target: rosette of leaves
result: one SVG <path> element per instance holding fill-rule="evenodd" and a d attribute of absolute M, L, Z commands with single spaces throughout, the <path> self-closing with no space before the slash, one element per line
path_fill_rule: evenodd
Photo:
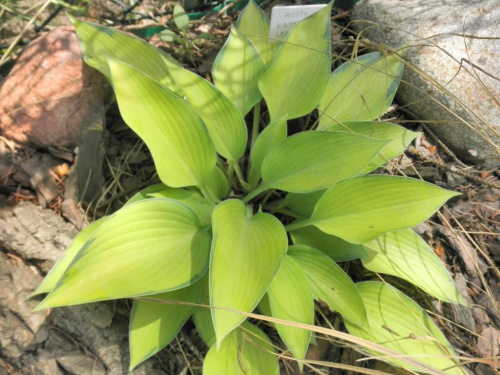
<path fill-rule="evenodd" d="M 431 249 L 411 228 L 430 217 L 455 193 L 413 178 L 367 174 L 399 155 L 418 134 L 379 119 L 391 103 L 402 75 L 403 59 L 396 53 L 371 53 L 348 60 L 331 74 L 330 5 L 296 24 L 280 44 L 268 41 L 269 19 L 252 0 L 241 13 L 213 67 L 214 85 L 183 67 L 174 59 L 144 42 L 119 31 L 73 19 L 86 63 L 104 73 L 112 84 L 123 119 L 149 147 L 162 183 L 139 192 L 123 208 L 83 229 L 34 294 L 49 293 L 36 310 L 121 298 L 134 298 L 130 326 L 130 370 L 166 346 L 191 316 L 209 349 L 203 368 L 204 374 L 279 374 L 278 343 L 272 343 L 263 330 L 247 320 L 247 314 L 256 310 L 282 322 L 273 324 L 288 351 L 302 364 L 311 341 L 311 331 L 296 324 L 314 325 L 314 300 L 321 300 L 342 316 L 349 333 L 398 354 L 382 358 L 396 366 L 429 373 L 461 373 L 449 343 L 425 312 L 411 299 L 389 285 L 376 282 L 354 283 L 337 263 L 360 258 L 368 270 L 398 276 L 442 301 L 465 304 L 449 275 Z M 301 132 L 292 120 L 317 111 L 318 121 L 307 123 Z M 261 102 L 265 103 L 271 117 L 267 124 L 260 115 Z M 253 108 L 253 121 L 247 125 L 244 118 Z M 375 355 L 384 351 L 371 348 Z"/>

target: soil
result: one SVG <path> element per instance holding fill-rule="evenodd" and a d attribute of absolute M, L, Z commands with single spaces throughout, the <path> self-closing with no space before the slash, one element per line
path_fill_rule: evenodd
<path fill-rule="evenodd" d="M 32 313 L 39 299 L 27 299 L 85 222 L 115 211 L 137 191 L 159 181 L 147 148 L 121 120 L 115 103 L 110 99 L 106 113 L 107 143 L 105 151 L 102 185 L 93 189 L 97 192 L 83 203 L 74 196 L 68 199 L 67 191 L 73 189 L 70 170 L 75 158 L 73 150 L 55 149 L 34 150 L 0 137 L 0 277 L 2 288 L 0 292 L 0 374 L 124 374 L 128 372 L 128 319 L 131 307 L 129 301 L 123 300 L 77 306 Z M 438 214 L 416 229 L 432 247 L 449 270 L 461 292 L 473 308 L 468 308 L 437 302 L 404 282 L 388 278 L 431 313 L 460 356 L 471 356 L 477 360 L 467 367 L 471 374 L 500 374 L 487 358 L 500 356 L 500 197 L 500 170 L 483 170 L 480 166 L 466 166 L 445 147 L 446 140 L 437 139 L 425 126 L 398 109 L 397 102 L 393 112 L 387 114 L 393 121 L 425 134 L 389 167 L 378 172 L 418 177 L 448 189 L 459 191 L 462 195 L 448 202 Z M 188 322 L 175 340 L 158 354 L 134 370 L 132 374 L 199 374 L 207 348 L 196 333 L 192 323 Z M 206 75 L 233 18 L 224 14 L 195 23 L 189 31 L 195 34 L 209 30 L 216 39 L 203 41 L 194 50 L 194 57 L 178 47 L 153 37 L 150 42 L 170 52 L 201 74 Z M 391 374 L 404 373 L 377 361 L 355 362 L 362 356 L 354 349 L 318 338 L 318 345 L 311 347 L 307 357 L 311 359 L 367 367 Z M 123 10 L 114 2 L 100 0 L 86 14 L 97 19 L 110 19 L 127 27 Z M 341 318 L 318 303 L 319 323 L 343 329 Z M 339 30 L 348 23 L 347 14 L 339 10 L 331 35 L 339 41 L 349 37 L 339 35 Z M 41 169 L 50 177 L 47 183 L 33 185 L 29 168 Z M 154 3 L 145 1 L 143 11 L 164 12 L 163 2 Z M 315 365 L 323 374 L 348 374 L 352 372 Z M 298 372 L 291 363 L 283 360 L 283 374 Z M 19 31 L 19 22 L 12 22 L 8 41 Z M 349 54 L 349 45 L 343 43 L 337 53 Z M 264 5 L 270 9 L 272 2 L 266 1 Z M 46 27 L 58 24 L 58 18 Z M 357 269 L 354 263 L 349 272 Z M 37 35 L 28 33 L 28 39 Z M 278 341 L 275 333 L 272 339 Z"/>

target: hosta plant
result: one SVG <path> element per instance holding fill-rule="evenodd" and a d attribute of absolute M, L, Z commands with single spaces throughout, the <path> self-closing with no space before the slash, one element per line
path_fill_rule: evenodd
<path fill-rule="evenodd" d="M 134 37 L 94 24 L 73 20 L 86 62 L 107 76 L 113 87 L 123 119 L 149 147 L 161 182 L 138 193 L 120 210 L 93 223 L 80 232 L 34 294 L 48 293 L 37 310 L 121 298 L 134 298 L 130 326 L 130 370 L 166 346 L 191 316 L 209 349 L 203 365 L 204 374 L 279 374 L 279 345 L 297 359 L 301 368 L 312 339 L 311 330 L 300 328 L 300 324 L 314 325 L 314 300 L 321 300 L 341 315 L 349 334 L 380 345 L 367 348 L 395 366 L 432 373 L 461 373 L 449 343 L 423 309 L 396 288 L 378 281 L 354 282 L 337 263 L 359 259 L 369 271 L 401 277 L 441 301 L 464 304 L 449 274 L 427 244 L 411 228 L 434 214 L 443 203 L 457 194 L 418 179 L 369 173 L 401 154 L 418 134 L 380 119 L 391 103 L 402 76 L 403 60 L 397 53 L 370 53 L 352 58 L 331 73 L 330 5 L 295 25 L 282 42 L 268 41 L 269 19 L 252 0 L 240 15 L 212 68 L 213 84 L 192 72 L 161 51 Z M 272 343 L 263 329 L 246 319 L 253 310 L 285 323 L 273 324 L 283 343 Z"/>

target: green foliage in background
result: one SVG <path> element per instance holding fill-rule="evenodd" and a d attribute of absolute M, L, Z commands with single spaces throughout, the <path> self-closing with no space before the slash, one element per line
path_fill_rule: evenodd
<path fill-rule="evenodd" d="M 294 326 L 293 322 L 314 325 L 314 300 L 321 300 L 341 315 L 350 334 L 375 342 L 400 354 L 397 358 L 384 358 L 394 365 L 423 371 L 404 360 L 408 355 L 423 366 L 451 374 L 463 373 L 453 358 L 453 348 L 425 312 L 413 301 L 390 285 L 372 281 L 355 283 L 336 262 L 359 259 L 368 270 L 400 277 L 442 301 L 465 304 L 444 266 L 430 248 L 411 228 L 430 217 L 455 193 L 420 180 L 369 173 L 399 155 L 418 134 L 379 119 L 390 105 L 402 76 L 403 59 L 395 53 L 373 53 L 353 58 L 331 73 L 330 5 L 295 25 L 281 43 L 268 42 L 269 19 L 252 0 L 242 12 L 212 68 L 215 85 L 194 74 L 165 53 L 134 37 L 94 24 L 73 19 L 86 62 L 106 75 L 113 87 L 123 119 L 147 143 L 162 183 L 139 192 L 121 210 L 86 227 L 77 237 L 34 294 L 49 293 L 36 310 L 121 298 L 134 298 L 130 327 L 130 370 L 166 346 L 191 316 L 209 349 L 203 368 L 204 374 L 279 374 L 277 349 L 262 330 L 237 312 L 252 313 L 257 307 L 262 314 L 289 321 L 292 325 L 273 324 L 279 336 L 301 367 L 311 341 L 311 331 Z M 174 22 L 185 34 L 188 22 L 179 10 Z M 261 114 L 261 102 L 265 103 L 271 120 Z"/>

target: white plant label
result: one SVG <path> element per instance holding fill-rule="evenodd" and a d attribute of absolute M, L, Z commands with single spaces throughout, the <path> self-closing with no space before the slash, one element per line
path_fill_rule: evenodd
<path fill-rule="evenodd" d="M 326 6 L 328 4 L 319 4 L 315 5 L 289 6 L 276 6 L 272 9 L 270 30 L 269 35 L 269 42 L 281 42 L 286 36 L 289 30 L 297 23 L 307 17 L 317 12 Z"/>

